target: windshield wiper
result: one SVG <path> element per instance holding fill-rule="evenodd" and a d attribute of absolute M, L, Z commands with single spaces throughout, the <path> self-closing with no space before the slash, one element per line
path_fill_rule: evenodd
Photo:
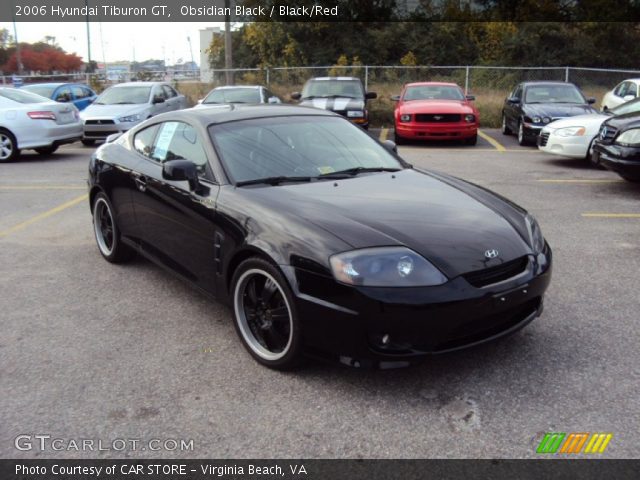
<path fill-rule="evenodd" d="M 134 102 L 130 102 L 124 101 L 126 102 L 117 102 L 113 104 L 116 105 L 121 105 L 130 104 L 134 104 Z"/>
<path fill-rule="evenodd" d="M 393 167 L 362 167 L 360 166 L 352 168 L 328 173 L 320 175 L 320 178 L 329 178 L 333 176 L 341 176 L 348 175 L 353 176 L 357 175 L 361 173 L 378 172 L 396 172 L 402 170 L 401 168 Z"/>
<path fill-rule="evenodd" d="M 236 186 L 239 187 L 247 185 L 262 184 L 277 185 L 282 183 L 291 182 L 309 182 L 316 177 L 304 176 L 273 176 L 271 177 L 259 178 L 257 179 L 242 181 L 236 183 Z"/>
<path fill-rule="evenodd" d="M 104 103 L 102 102 L 95 102 L 92 104 L 99 105 L 104 105 Z"/>

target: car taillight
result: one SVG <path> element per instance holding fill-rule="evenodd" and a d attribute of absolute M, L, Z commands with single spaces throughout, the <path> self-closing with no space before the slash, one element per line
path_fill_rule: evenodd
<path fill-rule="evenodd" d="M 55 113 L 51 111 L 31 111 L 33 112 L 28 112 L 27 115 L 32 119 L 41 119 L 54 120 L 55 122 L 56 118 Z"/>

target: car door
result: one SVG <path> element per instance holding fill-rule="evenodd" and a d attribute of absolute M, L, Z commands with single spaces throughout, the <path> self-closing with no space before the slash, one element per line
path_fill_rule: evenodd
<path fill-rule="evenodd" d="M 516 131 L 518 127 L 518 119 L 519 119 L 522 107 L 523 92 L 523 88 L 522 84 L 518 84 L 508 98 L 517 99 L 517 102 L 513 102 L 507 101 L 504 108 L 507 125 L 512 131 Z"/>
<path fill-rule="evenodd" d="M 153 144 L 146 153 L 146 161 L 139 164 L 136 174 L 137 191 L 133 197 L 140 241 L 144 251 L 168 267 L 210 293 L 215 294 L 215 276 L 216 272 L 214 240 L 216 215 L 215 204 L 219 189 L 214 179 L 204 142 L 205 136 L 190 124 L 180 121 L 166 121 L 158 125 Z M 197 164 L 202 188 L 199 192 L 192 191 L 186 181 L 165 180 L 162 173 L 164 162 L 177 159 L 189 160 Z"/>
<path fill-rule="evenodd" d="M 90 91 L 86 89 L 80 85 L 71 85 L 71 90 L 73 97 L 73 102 L 78 110 L 82 110 L 86 108 L 91 102 L 91 98 Z"/>

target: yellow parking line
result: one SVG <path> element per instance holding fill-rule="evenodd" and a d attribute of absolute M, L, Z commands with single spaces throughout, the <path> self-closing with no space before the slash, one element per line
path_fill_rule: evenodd
<path fill-rule="evenodd" d="M 592 218 L 640 218 L 640 213 L 583 213 L 581 217 Z"/>
<path fill-rule="evenodd" d="M 27 220 L 14 226 L 0 232 L 0 238 L 20 230 L 34 223 L 47 218 L 58 213 L 79 203 L 86 200 L 88 197 L 87 193 L 81 196 L 60 205 Z"/>
<path fill-rule="evenodd" d="M 478 135 L 493 146 L 497 151 L 504 152 L 506 151 L 506 148 L 500 143 L 492 137 L 486 134 L 479 129 L 478 130 Z"/>
<path fill-rule="evenodd" d="M 85 186 L 71 185 L 0 185 L 0 190 L 84 190 L 88 187 Z"/>
<path fill-rule="evenodd" d="M 382 128 L 379 137 L 379 141 L 383 142 L 387 140 L 388 134 L 388 128 Z"/>
<path fill-rule="evenodd" d="M 548 183 L 556 183 L 560 184 L 564 183 L 581 184 L 590 184 L 613 183 L 626 183 L 622 180 L 606 179 L 538 179 L 537 182 Z"/>

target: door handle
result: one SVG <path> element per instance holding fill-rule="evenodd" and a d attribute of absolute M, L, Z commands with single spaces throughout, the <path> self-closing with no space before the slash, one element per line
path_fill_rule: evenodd
<path fill-rule="evenodd" d="M 138 189 L 143 193 L 146 189 L 147 185 L 146 178 L 143 176 L 136 176 L 135 178 L 135 182 Z"/>

